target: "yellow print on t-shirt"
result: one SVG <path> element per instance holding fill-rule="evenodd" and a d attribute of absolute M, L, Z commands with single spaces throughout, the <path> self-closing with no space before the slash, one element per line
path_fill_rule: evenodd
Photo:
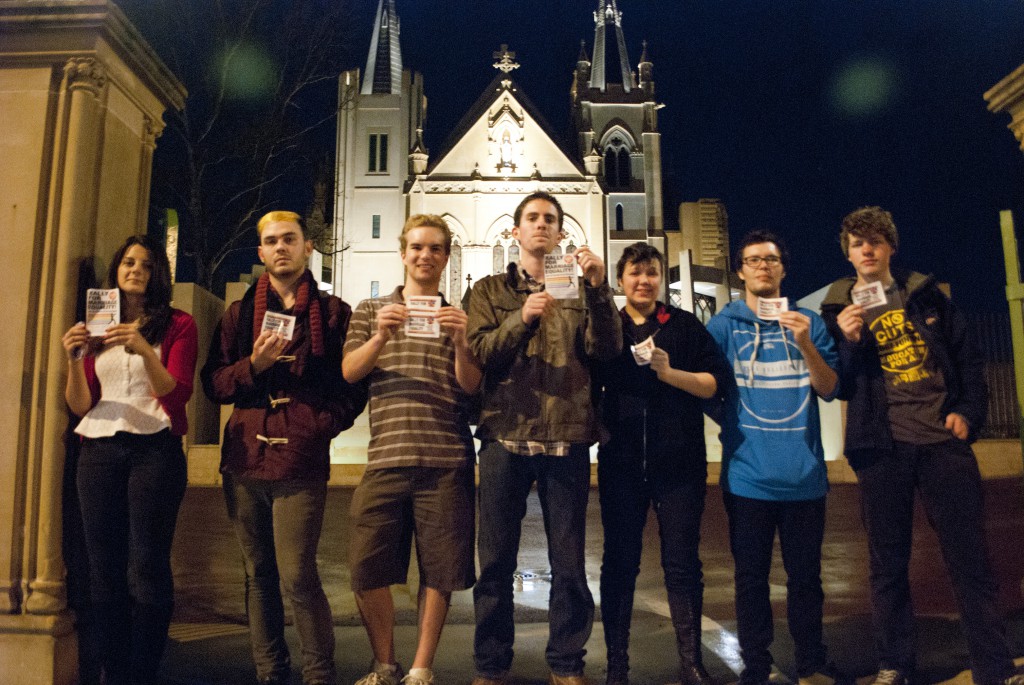
<path fill-rule="evenodd" d="M 923 366 L 928 353 L 926 344 L 902 309 L 895 309 L 884 313 L 871 323 L 870 328 L 876 342 L 882 367 L 890 376 L 893 385 L 912 383 L 931 377 L 930 373 Z"/>

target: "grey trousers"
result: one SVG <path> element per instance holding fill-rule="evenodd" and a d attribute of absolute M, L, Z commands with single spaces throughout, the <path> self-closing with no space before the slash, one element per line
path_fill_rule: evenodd
<path fill-rule="evenodd" d="M 241 547 L 246 575 L 246 603 L 254 662 L 258 679 L 289 679 L 290 659 L 284 636 L 284 612 L 281 588 L 290 602 L 303 656 L 302 676 L 305 683 L 335 683 L 334 640 L 332 614 L 317 571 L 316 554 L 321 531 L 326 497 L 326 483 L 303 481 L 267 481 L 243 478 L 224 474 L 224 490 L 228 513 Z"/>

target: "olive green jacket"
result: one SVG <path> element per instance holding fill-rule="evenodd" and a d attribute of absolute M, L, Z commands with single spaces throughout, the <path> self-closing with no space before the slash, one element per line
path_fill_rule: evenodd
<path fill-rule="evenodd" d="M 578 300 L 559 300 L 557 308 L 529 326 L 522 321 L 521 309 L 530 293 L 515 264 L 510 264 L 506 273 L 483 278 L 472 288 L 468 308 L 468 338 L 470 346 L 484 370 L 481 413 L 476 436 L 482 440 L 527 440 L 592 444 L 600 439 L 601 433 L 591 396 L 590 361 L 610 360 L 620 353 L 622 343 L 621 320 L 615 307 L 612 292 L 607 283 L 597 287 L 581 284 Z"/>

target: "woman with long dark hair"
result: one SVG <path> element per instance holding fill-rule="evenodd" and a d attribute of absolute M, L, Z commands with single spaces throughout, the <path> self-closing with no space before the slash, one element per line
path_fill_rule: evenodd
<path fill-rule="evenodd" d="M 108 273 L 108 287 L 120 290 L 120 323 L 109 327 L 102 338 L 91 339 L 84 323 L 77 323 L 64 334 L 62 342 L 69 361 L 65 398 L 71 411 L 82 418 L 75 431 L 82 438 L 77 482 L 90 574 L 90 592 L 94 614 L 94 639 L 107 685 L 155 683 L 173 608 L 173 588 L 170 555 L 178 511 L 186 485 L 186 463 L 181 440 L 187 429 L 185 405 L 191 395 L 197 352 L 197 329 L 191 316 L 171 307 L 170 267 L 165 253 L 156 242 L 145 236 L 132 236 L 115 252 Z"/>

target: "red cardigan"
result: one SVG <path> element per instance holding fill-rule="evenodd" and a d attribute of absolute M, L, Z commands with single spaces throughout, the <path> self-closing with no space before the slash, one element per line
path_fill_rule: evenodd
<path fill-rule="evenodd" d="M 180 310 L 173 309 L 171 321 L 162 341 L 160 350 L 161 362 L 176 382 L 175 387 L 167 394 L 157 399 L 171 420 L 171 432 L 175 435 L 182 436 L 186 434 L 188 426 L 186 412 L 186 404 L 192 394 L 197 354 L 198 337 L 196 324 L 190 315 Z M 95 372 L 95 356 L 91 355 L 85 358 L 84 368 L 94 407 L 101 397 L 101 386 Z"/>

